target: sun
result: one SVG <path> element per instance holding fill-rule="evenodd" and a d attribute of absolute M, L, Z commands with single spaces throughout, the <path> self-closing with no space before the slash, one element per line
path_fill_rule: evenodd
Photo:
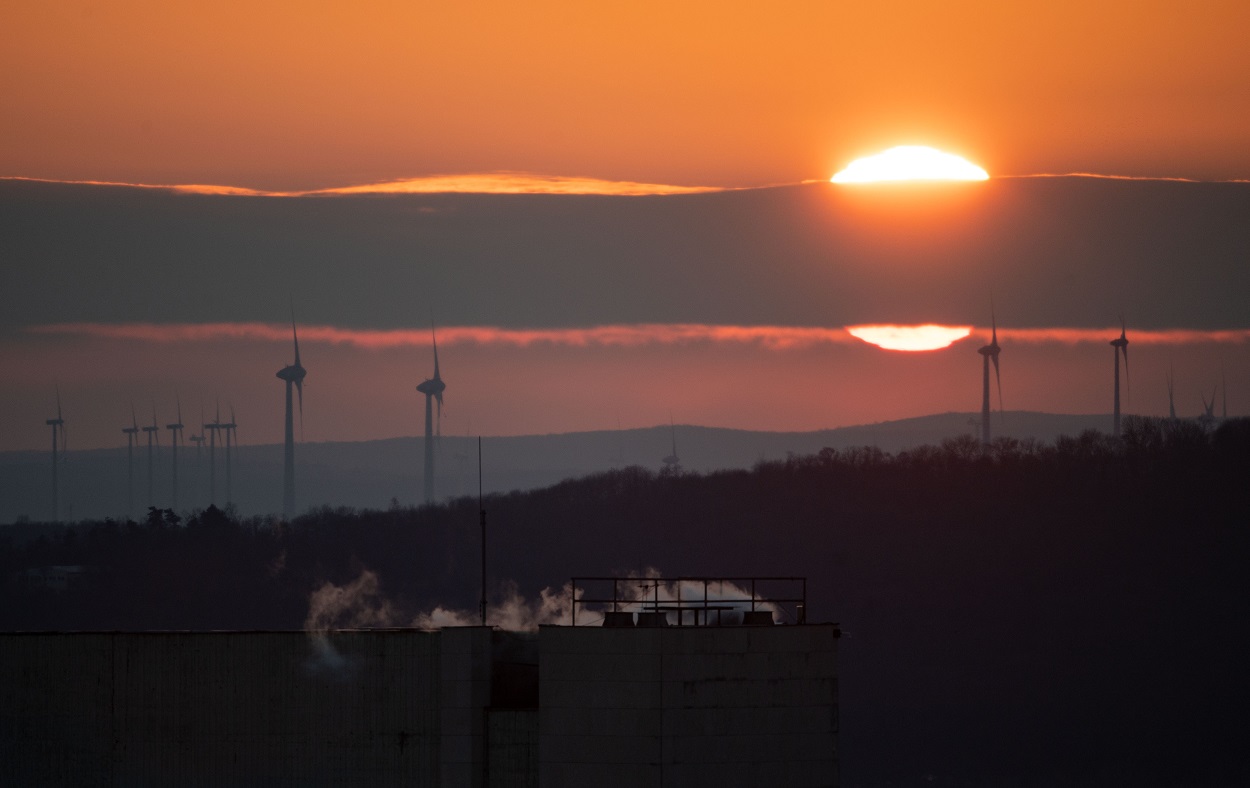
<path fill-rule="evenodd" d="M 860 340 L 887 350 L 912 351 L 927 351 L 945 348 L 970 335 L 972 331 L 972 326 L 948 326 L 932 324 L 922 325 L 863 325 L 846 327 L 846 331 Z"/>
<path fill-rule="evenodd" d="M 832 183 L 862 183 L 908 181 L 968 181 L 987 180 L 989 176 L 985 170 L 961 157 L 926 146 L 906 145 L 895 147 L 874 155 L 857 159 L 832 177 Z"/>

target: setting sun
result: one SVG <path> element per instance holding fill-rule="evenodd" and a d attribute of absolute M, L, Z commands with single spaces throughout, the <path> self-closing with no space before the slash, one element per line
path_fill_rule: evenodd
<path fill-rule="evenodd" d="M 870 325 L 850 326 L 846 328 L 847 332 L 860 340 L 888 350 L 913 351 L 927 351 L 945 348 L 971 334 L 972 326 L 946 326 L 931 324 L 924 325 Z"/>
<path fill-rule="evenodd" d="M 870 183 L 874 182 L 954 180 L 959 181 L 987 180 L 989 176 L 985 170 L 961 157 L 931 147 L 910 145 L 895 147 L 874 155 L 857 159 L 832 177 L 831 181 L 835 183 Z"/>

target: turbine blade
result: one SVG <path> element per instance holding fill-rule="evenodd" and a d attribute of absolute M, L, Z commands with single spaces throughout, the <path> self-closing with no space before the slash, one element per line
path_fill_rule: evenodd
<path fill-rule="evenodd" d="M 1125 369 L 1126 393 L 1126 404 L 1131 402 L 1131 381 L 1129 373 L 1129 366 L 1127 352 L 1127 347 L 1126 345 L 1120 348 L 1123 354 Z"/>
<path fill-rule="evenodd" d="M 1169 403 L 1169 418 L 1174 420 L 1176 417 L 1174 402 L 1174 379 L 1172 371 L 1170 367 L 1167 376 L 1167 384 Z"/>
<path fill-rule="evenodd" d="M 300 356 L 296 326 L 292 308 L 292 325 L 294 346 L 295 358 L 294 366 L 300 366 Z"/>
<path fill-rule="evenodd" d="M 63 420 L 62 412 L 61 399 L 59 391 L 59 383 L 56 387 L 57 411 L 57 420 Z"/>
<path fill-rule="evenodd" d="M 1221 364 L 1221 382 L 1222 404 L 1222 414 L 1221 418 L 1227 419 L 1227 391 L 1225 370 L 1223 364 Z"/>
<path fill-rule="evenodd" d="M 432 340 L 435 364 L 434 379 L 437 380 L 441 380 L 440 375 L 436 336 L 433 324 L 431 330 L 432 334 Z"/>
<path fill-rule="evenodd" d="M 180 397 L 176 394 L 177 414 L 176 423 L 182 424 L 182 421 L 180 405 Z"/>
<path fill-rule="evenodd" d="M 1003 410 L 1001 386 L 1001 381 L 999 363 L 999 359 L 997 355 L 990 356 L 994 366 L 999 398 L 1000 408 L 1000 414 Z"/>

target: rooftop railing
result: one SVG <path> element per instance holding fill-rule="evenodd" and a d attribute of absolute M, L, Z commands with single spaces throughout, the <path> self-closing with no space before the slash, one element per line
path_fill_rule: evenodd
<path fill-rule="evenodd" d="M 652 623 L 659 623 L 658 617 L 662 616 L 666 624 L 681 626 L 738 623 L 738 613 L 743 614 L 743 621 L 758 621 L 762 612 L 770 612 L 779 623 L 805 624 L 807 607 L 805 577 L 750 576 L 731 577 L 682 576 L 676 577 L 572 577 L 571 625 L 579 626 L 579 611 L 582 625 L 600 623 L 611 614 L 631 613 L 650 614 Z"/>

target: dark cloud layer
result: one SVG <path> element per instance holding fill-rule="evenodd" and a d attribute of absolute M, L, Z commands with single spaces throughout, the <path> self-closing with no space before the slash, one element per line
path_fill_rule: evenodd
<path fill-rule="evenodd" d="M 643 322 L 833 326 L 870 322 L 984 323 L 992 292 L 1002 321 L 1017 326 L 1107 326 L 1121 313 L 1141 328 L 1238 328 L 1250 325 L 1250 185 L 1046 178 L 931 187 L 856 189 L 825 184 L 678 196 L 426 195 L 283 198 L 191 195 L 133 188 L 0 181 L 0 324 L 6 332 L 37 324 L 82 321 L 208 322 L 282 320 L 292 299 L 302 322 L 383 328 L 421 326 L 432 317 L 442 324 L 550 327 Z"/>

